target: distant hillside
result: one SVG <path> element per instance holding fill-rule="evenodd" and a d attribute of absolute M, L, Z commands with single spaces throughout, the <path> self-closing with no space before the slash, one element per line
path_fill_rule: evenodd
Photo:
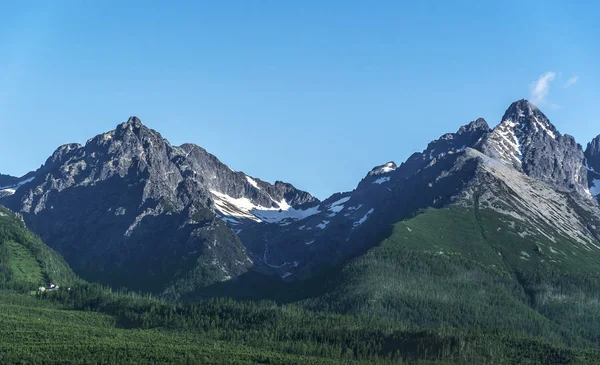
<path fill-rule="evenodd" d="M 0 206 L 0 287 L 36 288 L 46 283 L 51 282 L 61 286 L 71 285 L 79 281 L 68 265 L 61 256 L 47 246 L 34 234 L 29 231 L 20 217 L 4 207 Z"/>

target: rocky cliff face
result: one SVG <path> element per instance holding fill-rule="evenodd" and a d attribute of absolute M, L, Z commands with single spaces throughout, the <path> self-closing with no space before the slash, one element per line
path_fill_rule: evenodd
<path fill-rule="evenodd" d="M 587 146 L 585 153 L 585 156 L 587 160 L 588 167 L 596 171 L 600 171 L 600 135 L 592 140 Z"/>
<path fill-rule="evenodd" d="M 588 183 L 591 195 L 595 197 L 600 200 L 600 135 L 595 138 L 589 143 L 585 152 L 587 172 L 588 172 Z"/>

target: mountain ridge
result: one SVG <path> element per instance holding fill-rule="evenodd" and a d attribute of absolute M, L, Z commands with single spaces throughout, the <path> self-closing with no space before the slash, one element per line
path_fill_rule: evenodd
<path fill-rule="evenodd" d="M 163 267 L 151 276 L 156 283 L 152 291 L 193 292 L 212 283 L 231 279 L 253 269 L 288 281 L 310 277 L 327 267 L 339 264 L 371 247 L 381 240 L 391 225 L 429 207 L 440 207 L 475 197 L 498 211 L 534 219 L 539 230 L 560 217 L 568 221 L 555 227 L 560 235 L 575 234 L 581 244 L 595 245 L 598 210 L 590 198 L 596 195 L 594 166 L 599 163 L 599 137 L 585 150 L 570 136 L 561 134 L 535 105 L 524 99 L 510 105 L 498 125 L 491 129 L 482 117 L 430 142 L 424 150 L 413 154 L 399 165 L 391 161 L 371 169 L 352 191 L 336 193 L 322 201 L 288 183 L 277 181 L 272 184 L 232 169 L 201 147 L 190 143 L 173 146 L 157 132 L 148 128 L 135 116 L 111 131 L 100 134 L 88 140 L 85 145 L 71 144 L 60 146 L 28 182 L 1 201 L 22 214 L 41 235 L 70 261 L 86 259 L 73 266 L 77 269 L 89 268 L 93 257 L 116 262 L 116 267 L 102 267 L 90 277 L 105 281 L 105 270 L 122 268 L 126 277 Z M 79 233 L 64 215 L 84 226 L 94 223 L 81 217 L 100 219 L 109 232 Z M 554 211 L 553 204 L 562 204 L 582 213 L 562 215 Z M 84 237 L 91 242 L 92 252 L 83 251 L 76 242 Z M 158 253 L 170 259 L 141 263 L 138 257 L 153 257 Z M 519 203 L 520 198 L 528 202 L 541 201 L 533 211 Z M 110 279 L 110 283 L 135 287 L 135 282 L 121 281 L 119 277 Z M 138 262 L 138 271 L 127 272 L 131 262 Z M 485 187 L 483 195 L 474 192 L 472 186 Z M 498 190 L 495 197 L 488 191 L 491 186 Z M 543 191 L 546 197 L 540 200 L 536 190 Z M 80 211 L 74 216 L 70 208 Z"/>

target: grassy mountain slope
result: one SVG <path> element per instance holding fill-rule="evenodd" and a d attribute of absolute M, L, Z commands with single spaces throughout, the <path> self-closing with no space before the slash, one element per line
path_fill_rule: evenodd
<path fill-rule="evenodd" d="M 4 287 L 35 288 L 48 282 L 52 282 L 60 286 L 71 286 L 79 280 L 61 256 L 48 247 L 35 235 L 29 231 L 19 217 L 4 207 L 0 206 L 0 286 Z"/>
<path fill-rule="evenodd" d="M 392 319 L 408 325 L 442 328 L 447 327 L 464 328 L 511 329 L 571 344 L 586 346 L 600 343 L 600 307 L 600 279 L 595 270 L 600 265 L 599 256 L 566 240 L 551 240 L 542 235 L 529 234 L 534 229 L 493 211 L 476 207 L 450 206 L 442 209 L 429 209 L 409 220 L 397 223 L 390 237 L 364 255 L 346 265 L 337 279 L 337 289 L 318 298 L 304 301 L 309 307 L 349 313 L 361 313 Z"/>

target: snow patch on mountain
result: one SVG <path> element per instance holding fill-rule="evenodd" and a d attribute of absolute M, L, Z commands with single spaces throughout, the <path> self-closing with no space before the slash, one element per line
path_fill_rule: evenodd
<path fill-rule="evenodd" d="M 386 182 L 390 181 L 391 178 L 388 176 L 384 177 L 378 179 L 373 182 L 373 184 L 382 184 Z"/>
<path fill-rule="evenodd" d="M 14 194 L 20 187 L 34 180 L 34 176 L 30 178 L 24 179 L 13 185 L 8 186 L 0 187 L 0 196 L 5 196 Z"/>
<path fill-rule="evenodd" d="M 317 225 L 317 228 L 321 229 L 325 229 L 328 224 L 331 222 L 329 221 L 324 220 L 324 221 Z"/>
<path fill-rule="evenodd" d="M 344 204 L 349 201 L 351 197 L 344 197 L 330 204 L 328 210 L 335 214 L 335 213 L 339 213 L 340 211 L 344 209 Z"/>
<path fill-rule="evenodd" d="M 534 119 L 536 123 L 534 123 L 534 127 L 536 130 L 537 133 L 538 131 L 538 127 L 540 128 L 553 139 L 556 139 L 556 135 L 555 134 L 549 127 L 546 122 L 540 122 L 538 118 L 535 116 L 533 116 Z"/>
<path fill-rule="evenodd" d="M 305 210 L 297 210 L 292 207 L 283 199 L 276 203 L 277 207 L 267 207 L 256 205 L 249 199 L 245 197 L 235 198 L 217 191 L 211 190 L 213 196 L 216 209 L 224 216 L 252 220 L 256 222 L 276 223 L 287 219 L 296 220 L 300 220 L 319 213 L 318 206 L 312 207 Z"/>
<path fill-rule="evenodd" d="M 393 171 L 396 169 L 395 164 L 391 162 L 389 162 L 382 167 L 380 171 L 383 173 L 385 173 Z"/>
<path fill-rule="evenodd" d="M 361 219 L 354 223 L 354 227 L 357 227 L 361 225 L 365 222 L 366 222 L 370 214 L 371 215 L 374 211 L 374 210 L 372 207 Z"/>
<path fill-rule="evenodd" d="M 506 161 L 511 163 L 516 162 L 520 164 L 522 160 L 522 151 L 521 142 L 517 136 L 514 128 L 519 124 L 510 120 L 505 120 L 491 133 L 496 135 L 498 143 L 495 147 L 499 155 Z"/>
<path fill-rule="evenodd" d="M 260 188 L 255 180 L 248 176 L 246 176 L 246 178 L 249 184 L 253 186 L 255 188 L 260 190 Z"/>

